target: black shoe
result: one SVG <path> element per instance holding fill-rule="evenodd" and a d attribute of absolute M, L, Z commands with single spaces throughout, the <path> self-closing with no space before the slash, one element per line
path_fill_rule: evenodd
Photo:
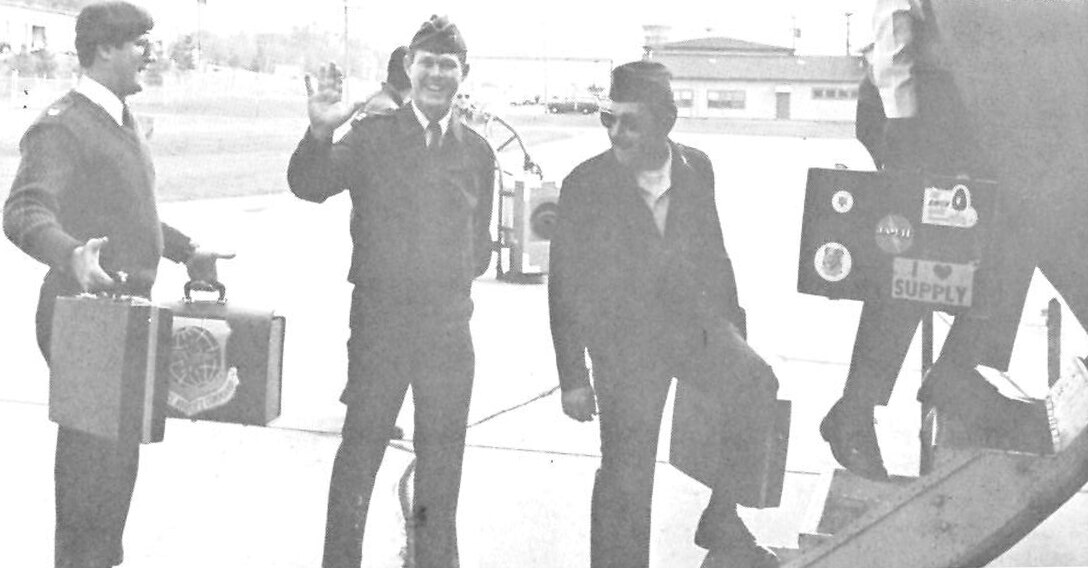
<path fill-rule="evenodd" d="M 780 564 L 776 555 L 770 550 L 760 545 L 735 510 L 723 520 L 722 532 L 710 547 L 700 568 L 777 568 Z"/>
<path fill-rule="evenodd" d="M 831 409 L 820 424 L 820 434 L 829 445 L 836 461 L 849 471 L 865 478 L 878 481 L 888 480 L 888 473 L 884 467 L 871 412 L 852 411 L 841 398 Z"/>
<path fill-rule="evenodd" d="M 960 423 L 966 428 L 964 438 L 958 442 L 966 445 L 1011 450 L 1044 453 L 1049 451 L 1051 442 L 1045 406 L 1040 400 L 1035 402 L 1005 397 L 975 369 L 951 364 L 937 364 L 927 373 L 917 398 L 924 406 L 935 407 L 940 415 Z"/>

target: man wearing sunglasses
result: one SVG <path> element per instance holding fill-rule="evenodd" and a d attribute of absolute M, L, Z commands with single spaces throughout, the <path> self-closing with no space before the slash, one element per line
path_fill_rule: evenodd
<path fill-rule="evenodd" d="M 709 333 L 722 333 L 740 343 L 734 324 L 742 326 L 732 267 L 724 245 L 715 205 L 713 168 L 706 154 L 668 139 L 677 115 L 667 68 L 657 62 L 637 61 L 613 69 L 609 105 L 600 116 L 611 143 L 611 149 L 580 164 L 562 183 L 556 236 L 552 239 L 549 292 L 551 323 L 564 412 L 574 420 L 589 421 L 600 409 L 602 462 L 595 481 L 591 509 L 591 567 L 640 568 L 649 565 L 650 511 L 659 427 L 671 378 L 697 379 L 694 361 L 705 360 Z M 736 500 L 727 481 L 716 488 L 700 520 L 695 542 L 709 551 L 703 567 L 733 566 L 760 567 L 778 566 L 776 556 L 758 545 L 736 512 Z M 716 371 L 749 377 L 764 384 L 777 384 L 768 366 L 755 356 L 730 358 L 730 368 Z M 592 364 L 592 386 L 586 364 L 587 351 Z"/>

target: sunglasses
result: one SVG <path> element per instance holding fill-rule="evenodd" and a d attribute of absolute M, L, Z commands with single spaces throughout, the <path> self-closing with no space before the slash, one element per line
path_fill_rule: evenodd
<path fill-rule="evenodd" d="M 643 131 L 645 127 L 637 115 L 631 114 L 617 114 L 610 111 L 602 110 L 599 114 L 601 124 L 607 129 L 611 129 L 616 125 L 631 132 L 638 133 Z"/>
<path fill-rule="evenodd" d="M 150 38 L 146 37 L 140 37 L 133 41 L 133 45 L 138 48 L 142 51 L 144 55 L 149 55 L 153 53 L 154 49 L 154 44 Z"/>

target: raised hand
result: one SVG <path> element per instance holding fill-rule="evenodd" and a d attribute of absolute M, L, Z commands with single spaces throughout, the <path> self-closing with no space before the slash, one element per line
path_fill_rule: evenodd
<path fill-rule="evenodd" d="M 107 237 L 91 239 L 74 249 L 70 258 L 70 268 L 73 276 L 84 292 L 95 292 L 108 289 L 114 285 L 113 279 L 100 267 L 100 250 L 109 242 Z"/>
<path fill-rule="evenodd" d="M 310 131 L 315 138 L 322 139 L 331 139 L 334 131 L 348 120 L 364 105 L 365 101 L 349 103 L 342 100 L 343 92 L 343 73 L 335 64 L 330 62 L 327 66 L 323 66 L 319 69 L 316 79 L 316 88 L 313 83 L 314 79 L 311 75 L 307 74 L 304 79 L 308 100 L 308 114 L 310 122 Z"/>

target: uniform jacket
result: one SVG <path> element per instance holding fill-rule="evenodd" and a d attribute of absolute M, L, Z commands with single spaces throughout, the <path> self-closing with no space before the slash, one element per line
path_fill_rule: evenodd
<path fill-rule="evenodd" d="M 610 150 L 580 164 L 563 182 L 560 195 L 557 232 L 551 243 L 549 294 L 552 333 L 562 389 L 567 390 L 588 384 L 583 352 L 624 357 L 635 353 L 674 347 L 676 341 L 704 341 L 705 330 L 728 321 L 739 322 L 741 317 L 732 265 L 725 249 L 715 202 L 713 169 L 707 156 L 698 150 L 673 143 L 672 186 L 664 236 L 656 228 L 651 213 L 640 194 L 634 174 L 621 167 Z"/>
<path fill-rule="evenodd" d="M 493 152 L 483 138 L 454 119 L 437 153 L 426 147 L 424 132 L 410 105 L 406 105 L 390 114 L 370 115 L 357 122 L 337 144 L 312 138 L 307 131 L 292 157 L 287 171 L 291 192 L 303 199 L 319 203 L 347 188 L 352 202 L 351 237 L 354 245 L 347 279 L 360 290 L 364 310 L 404 309 L 434 311 L 471 309 L 470 282 L 485 271 L 491 260 L 490 226 L 494 187 L 495 161 Z"/>

